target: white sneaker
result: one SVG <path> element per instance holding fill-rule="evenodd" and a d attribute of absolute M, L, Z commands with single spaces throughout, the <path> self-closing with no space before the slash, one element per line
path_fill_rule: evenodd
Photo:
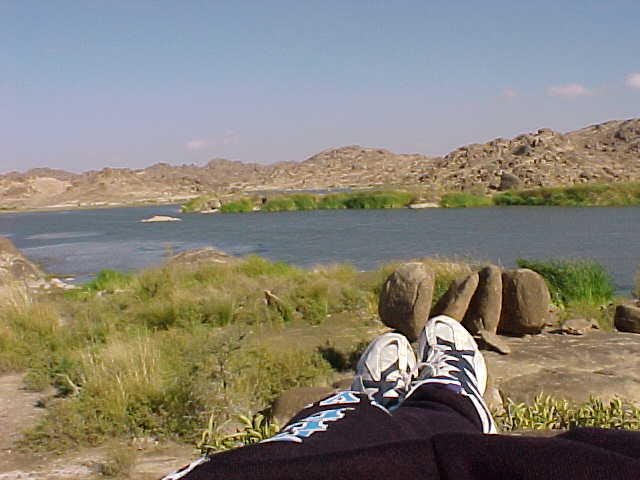
<path fill-rule="evenodd" d="M 487 371 L 485 361 L 475 341 L 468 331 L 457 321 L 445 315 L 441 315 L 428 320 L 419 338 L 418 356 L 419 360 L 417 378 L 412 382 L 410 394 L 421 385 L 428 384 L 434 384 L 443 385 L 450 389 L 468 397 L 473 403 L 481 420 L 484 433 L 497 433 L 495 424 L 483 398 L 487 380 Z"/>
<path fill-rule="evenodd" d="M 409 342 L 404 335 L 397 333 L 385 333 L 371 342 L 359 360 L 351 389 L 355 391 L 366 393 L 379 404 L 388 409 L 396 408 L 403 400 L 410 386 L 417 362 L 415 354 Z"/>

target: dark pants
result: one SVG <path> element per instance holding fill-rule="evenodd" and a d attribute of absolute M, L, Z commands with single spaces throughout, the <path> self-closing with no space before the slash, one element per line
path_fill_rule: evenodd
<path fill-rule="evenodd" d="M 533 438 L 482 434 L 480 421 L 473 406 L 467 398 L 440 386 L 426 385 L 421 387 L 392 414 L 370 402 L 367 396 L 353 392 L 346 392 L 330 397 L 303 410 L 270 441 L 217 454 L 180 476 L 176 474 L 167 478 L 243 480 L 279 479 L 324 480 L 352 479 L 489 480 L 547 480 L 554 479 L 593 480 L 597 479 L 640 480 L 640 433 L 615 430 L 579 429 L 551 438 Z"/>

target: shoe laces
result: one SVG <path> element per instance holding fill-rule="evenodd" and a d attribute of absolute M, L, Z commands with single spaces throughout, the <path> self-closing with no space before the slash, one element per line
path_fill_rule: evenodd
<path fill-rule="evenodd" d="M 477 382 L 475 369 L 469 358 L 476 354 L 474 350 L 457 350 L 453 349 L 448 346 L 441 346 L 439 345 L 432 348 L 429 352 L 425 361 L 418 363 L 416 368 L 417 372 L 417 380 L 425 380 L 431 378 L 438 377 L 455 378 L 462 386 L 467 383 L 465 376 L 470 378 L 473 382 Z"/>

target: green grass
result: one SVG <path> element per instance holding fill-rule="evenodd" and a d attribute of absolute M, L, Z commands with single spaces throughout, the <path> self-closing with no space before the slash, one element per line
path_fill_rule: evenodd
<path fill-rule="evenodd" d="M 499 430 L 504 432 L 513 431 L 542 430 L 564 430 L 576 427 L 615 428 L 617 429 L 640 430 L 640 409 L 634 406 L 615 399 L 607 403 L 595 398 L 583 403 L 577 404 L 561 399 L 557 399 L 541 394 L 535 398 L 534 402 L 530 405 L 508 401 L 503 411 L 493 415 Z"/>
<path fill-rule="evenodd" d="M 493 196 L 494 205 L 503 206 L 519 205 L 530 206 L 625 206 L 640 205 L 640 183 L 620 183 L 616 184 L 602 184 L 552 188 L 545 188 L 506 192 Z"/>
<path fill-rule="evenodd" d="M 34 450 L 59 451 L 83 445 L 95 445 L 117 438 L 148 436 L 197 444 L 203 441 L 199 432 L 212 424 L 217 435 L 228 435 L 227 422 L 233 422 L 237 415 L 263 410 L 280 392 L 298 386 L 327 384 L 336 372 L 352 368 L 367 339 L 360 336 L 336 339 L 329 343 L 318 340 L 318 332 L 331 330 L 334 321 L 342 326 L 343 319 L 355 319 L 355 324 L 372 325 L 377 309 L 377 294 L 395 264 L 385 265 L 375 271 L 362 273 L 347 265 L 320 266 L 311 271 L 251 256 L 226 264 L 205 264 L 198 266 L 166 266 L 132 274 L 104 271 L 75 294 L 61 294 L 33 300 L 19 294 L 11 304 L 0 306 L 0 372 L 26 371 L 28 387 L 40 390 L 52 384 L 59 394 L 50 402 L 40 423 L 26 434 L 25 445 Z M 422 259 L 435 273 L 434 301 L 445 291 L 452 279 L 472 271 L 471 265 L 438 259 Z M 229 444 L 243 440 L 236 436 L 220 442 Z M 204 444 L 215 445 L 215 437 L 208 436 Z"/>
<path fill-rule="evenodd" d="M 235 201 L 228 202 L 223 202 L 223 203 L 220 209 L 220 213 L 244 213 L 253 212 L 254 204 L 252 200 L 248 198 L 243 198 Z"/>
<path fill-rule="evenodd" d="M 206 195 L 191 199 L 181 206 L 181 213 L 192 213 L 199 212 L 207 208 L 209 202 L 217 198 L 217 196 L 211 195 Z"/>
<path fill-rule="evenodd" d="M 319 209 L 373 209 L 402 208 L 407 206 L 417 198 L 414 192 L 387 190 L 380 191 L 367 191 L 347 193 L 339 193 L 322 195 L 302 194 L 279 195 L 268 199 L 262 206 L 260 210 L 266 212 L 303 211 Z M 223 202 L 220 213 L 240 213 L 253 211 L 254 200 L 248 197 L 244 197 L 228 202 Z M 204 205 L 207 197 L 191 200 L 182 207 L 183 212 L 197 211 L 199 206 Z"/>
<path fill-rule="evenodd" d="M 517 265 L 521 268 L 527 268 L 535 271 L 542 275 L 547 283 L 554 303 L 559 306 L 569 306 L 574 303 L 582 303 L 592 305 L 605 305 L 613 300 L 615 289 L 613 281 L 609 273 L 599 264 L 591 260 L 557 260 L 531 261 L 523 259 L 517 259 Z"/>
<path fill-rule="evenodd" d="M 488 197 L 460 192 L 455 192 L 453 193 L 447 193 L 442 196 L 440 200 L 440 206 L 446 208 L 482 207 L 493 206 L 492 198 Z"/>

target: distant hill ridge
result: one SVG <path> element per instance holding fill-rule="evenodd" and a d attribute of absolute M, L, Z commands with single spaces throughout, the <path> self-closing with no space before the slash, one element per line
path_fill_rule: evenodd
<path fill-rule="evenodd" d="M 461 147 L 442 157 L 430 157 L 418 154 L 396 154 L 385 149 L 367 148 L 355 145 L 325 150 L 301 162 L 281 162 L 269 165 L 217 159 L 210 160 L 205 166 L 185 165 L 177 166 L 161 163 L 142 169 L 110 168 L 78 174 L 46 168 L 36 168 L 23 173 L 13 172 L 0 176 L 0 208 L 84 207 L 132 204 L 145 202 L 164 203 L 177 201 L 211 192 L 221 194 L 244 191 L 375 187 L 388 185 L 403 186 L 419 185 L 434 191 L 470 191 L 481 193 L 501 188 L 503 174 L 508 174 L 512 184 L 521 187 L 562 186 L 577 184 L 640 181 L 640 118 L 602 123 L 564 134 L 543 128 L 534 133 L 523 134 L 509 140 L 499 138 L 483 144 L 472 144 Z"/>

